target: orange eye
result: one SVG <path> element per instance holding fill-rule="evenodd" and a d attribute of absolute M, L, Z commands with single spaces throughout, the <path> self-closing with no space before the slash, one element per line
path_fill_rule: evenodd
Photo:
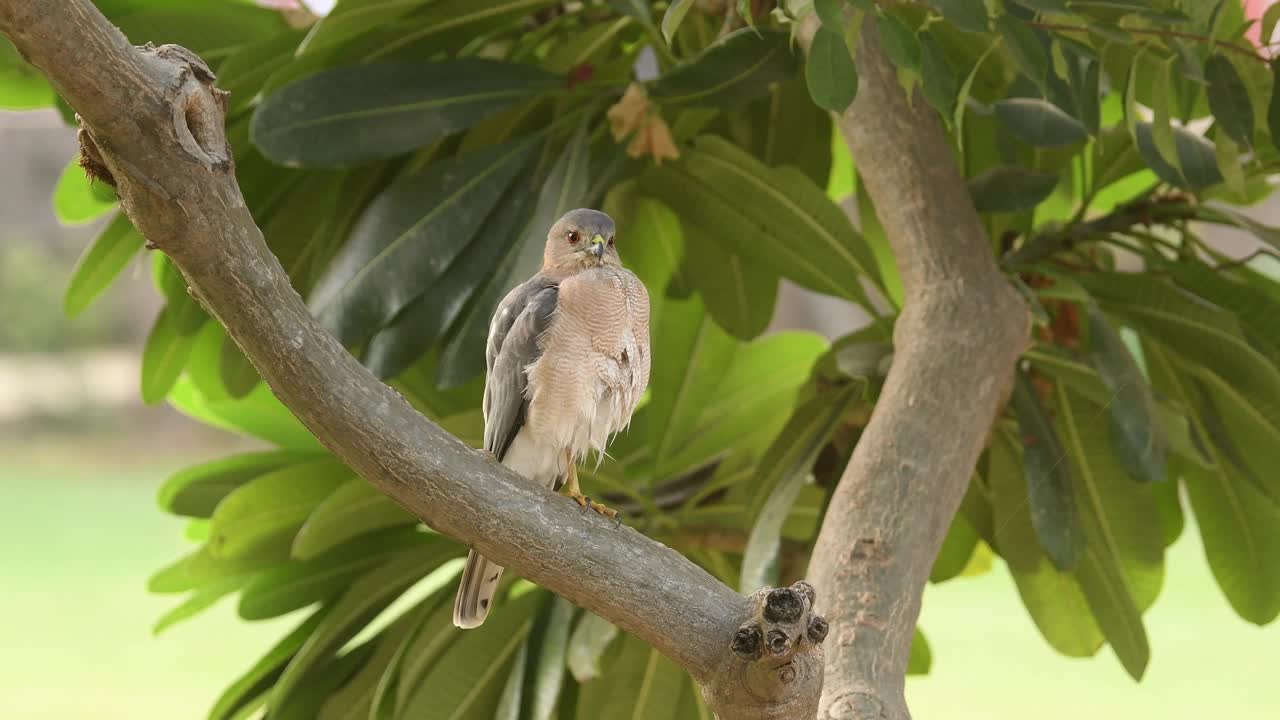
<path fill-rule="evenodd" d="M 576 231 L 570 231 L 567 235 L 567 239 L 569 244 L 573 245 L 578 243 L 581 238 L 580 234 Z"/>

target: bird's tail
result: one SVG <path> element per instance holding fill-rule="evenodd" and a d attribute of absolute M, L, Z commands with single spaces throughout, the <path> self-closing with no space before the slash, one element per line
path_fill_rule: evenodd
<path fill-rule="evenodd" d="M 478 627 L 484 622 L 491 607 L 504 568 L 493 563 L 471 549 L 468 555 L 467 562 L 462 574 L 460 584 L 455 601 L 453 621 L 458 628 L 468 629 Z"/>

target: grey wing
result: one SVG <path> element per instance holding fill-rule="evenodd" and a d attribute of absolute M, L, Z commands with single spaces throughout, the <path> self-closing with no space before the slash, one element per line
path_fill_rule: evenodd
<path fill-rule="evenodd" d="M 541 355 L 540 338 L 549 326 L 558 301 L 558 287 L 546 279 L 535 277 L 512 291 L 500 304 L 491 323 L 486 355 L 487 373 L 483 409 L 485 423 L 484 448 L 502 460 L 525 420 L 528 402 L 526 369 Z"/>

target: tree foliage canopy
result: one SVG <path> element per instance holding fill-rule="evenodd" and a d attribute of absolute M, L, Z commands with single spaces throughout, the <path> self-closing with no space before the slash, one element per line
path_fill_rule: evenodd
<path fill-rule="evenodd" d="M 1090 656 L 1109 644 L 1131 676 L 1141 677 L 1150 653 L 1142 618 L 1161 592 L 1165 548 L 1181 534 L 1187 501 L 1223 596 L 1244 620 L 1265 625 L 1280 608 L 1280 287 L 1273 262 L 1280 234 L 1238 210 L 1268 196 L 1280 158 L 1280 100 L 1273 63 L 1250 42 L 1240 0 L 860 0 L 762 1 L 341 0 L 327 17 L 302 25 L 243 0 L 97 0 L 133 42 L 178 43 L 202 55 L 231 93 L 228 126 L 243 194 L 269 244 L 316 315 L 369 368 L 455 435 L 479 445 L 484 340 L 491 312 L 508 288 L 538 267 L 545 230 L 567 208 L 601 205 L 619 221 L 621 255 L 652 291 L 654 382 L 632 425 L 583 483 L 623 510 L 628 521 L 744 591 L 799 578 L 829 495 L 858 439 L 892 360 L 891 333 L 902 296 L 895 260 L 831 119 L 856 97 L 858 36 L 873 26 L 906 87 L 940 113 L 997 258 L 1036 311 L 1035 338 L 931 574 L 935 583 L 991 569 L 998 554 L 1045 641 L 1066 656 Z M 151 578 L 151 590 L 185 597 L 157 626 L 168 627 L 233 594 L 246 621 L 300 612 L 298 626 L 229 686 L 209 717 L 244 718 L 265 707 L 270 718 L 562 718 L 707 716 L 682 670 L 642 643 L 522 580 L 510 581 L 502 610 L 481 630 L 461 634 L 450 623 L 450 597 L 464 547 L 425 528 L 337 461 L 283 408 L 164 256 L 155 255 L 154 282 L 166 301 L 143 352 L 143 396 L 273 447 L 183 469 L 159 493 L 163 510 L 186 518 L 194 550 Z M 782 280 L 859 305 L 873 318 L 866 328 L 832 343 L 802 331 L 765 334 Z M 81 258 L 66 293 L 67 312 L 81 312 L 144 247 L 141 237 L 118 211 Z M 5 45 L 0 45 L 0 108 L 68 107 Z M 58 216 L 75 223 L 116 211 L 111 189 L 87 183 L 73 163 L 54 193 Z M 1247 259 L 1228 257 L 1200 237 L 1207 225 L 1246 231 L 1261 249 Z M 815 12 L 820 22 L 807 62 L 792 46 L 796 21 Z M 928 671 L 929 647 L 918 632 L 912 668 Z M 1260 20 L 1269 39 L 1280 9 Z"/>

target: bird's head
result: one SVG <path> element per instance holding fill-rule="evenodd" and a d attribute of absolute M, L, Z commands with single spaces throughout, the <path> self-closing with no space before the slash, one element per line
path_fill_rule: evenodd
<path fill-rule="evenodd" d="M 615 245 L 615 223 L 609 215 L 593 209 L 576 209 L 568 212 L 554 224 L 548 234 L 544 255 L 544 268 L 574 271 L 606 264 L 621 265 Z"/>

